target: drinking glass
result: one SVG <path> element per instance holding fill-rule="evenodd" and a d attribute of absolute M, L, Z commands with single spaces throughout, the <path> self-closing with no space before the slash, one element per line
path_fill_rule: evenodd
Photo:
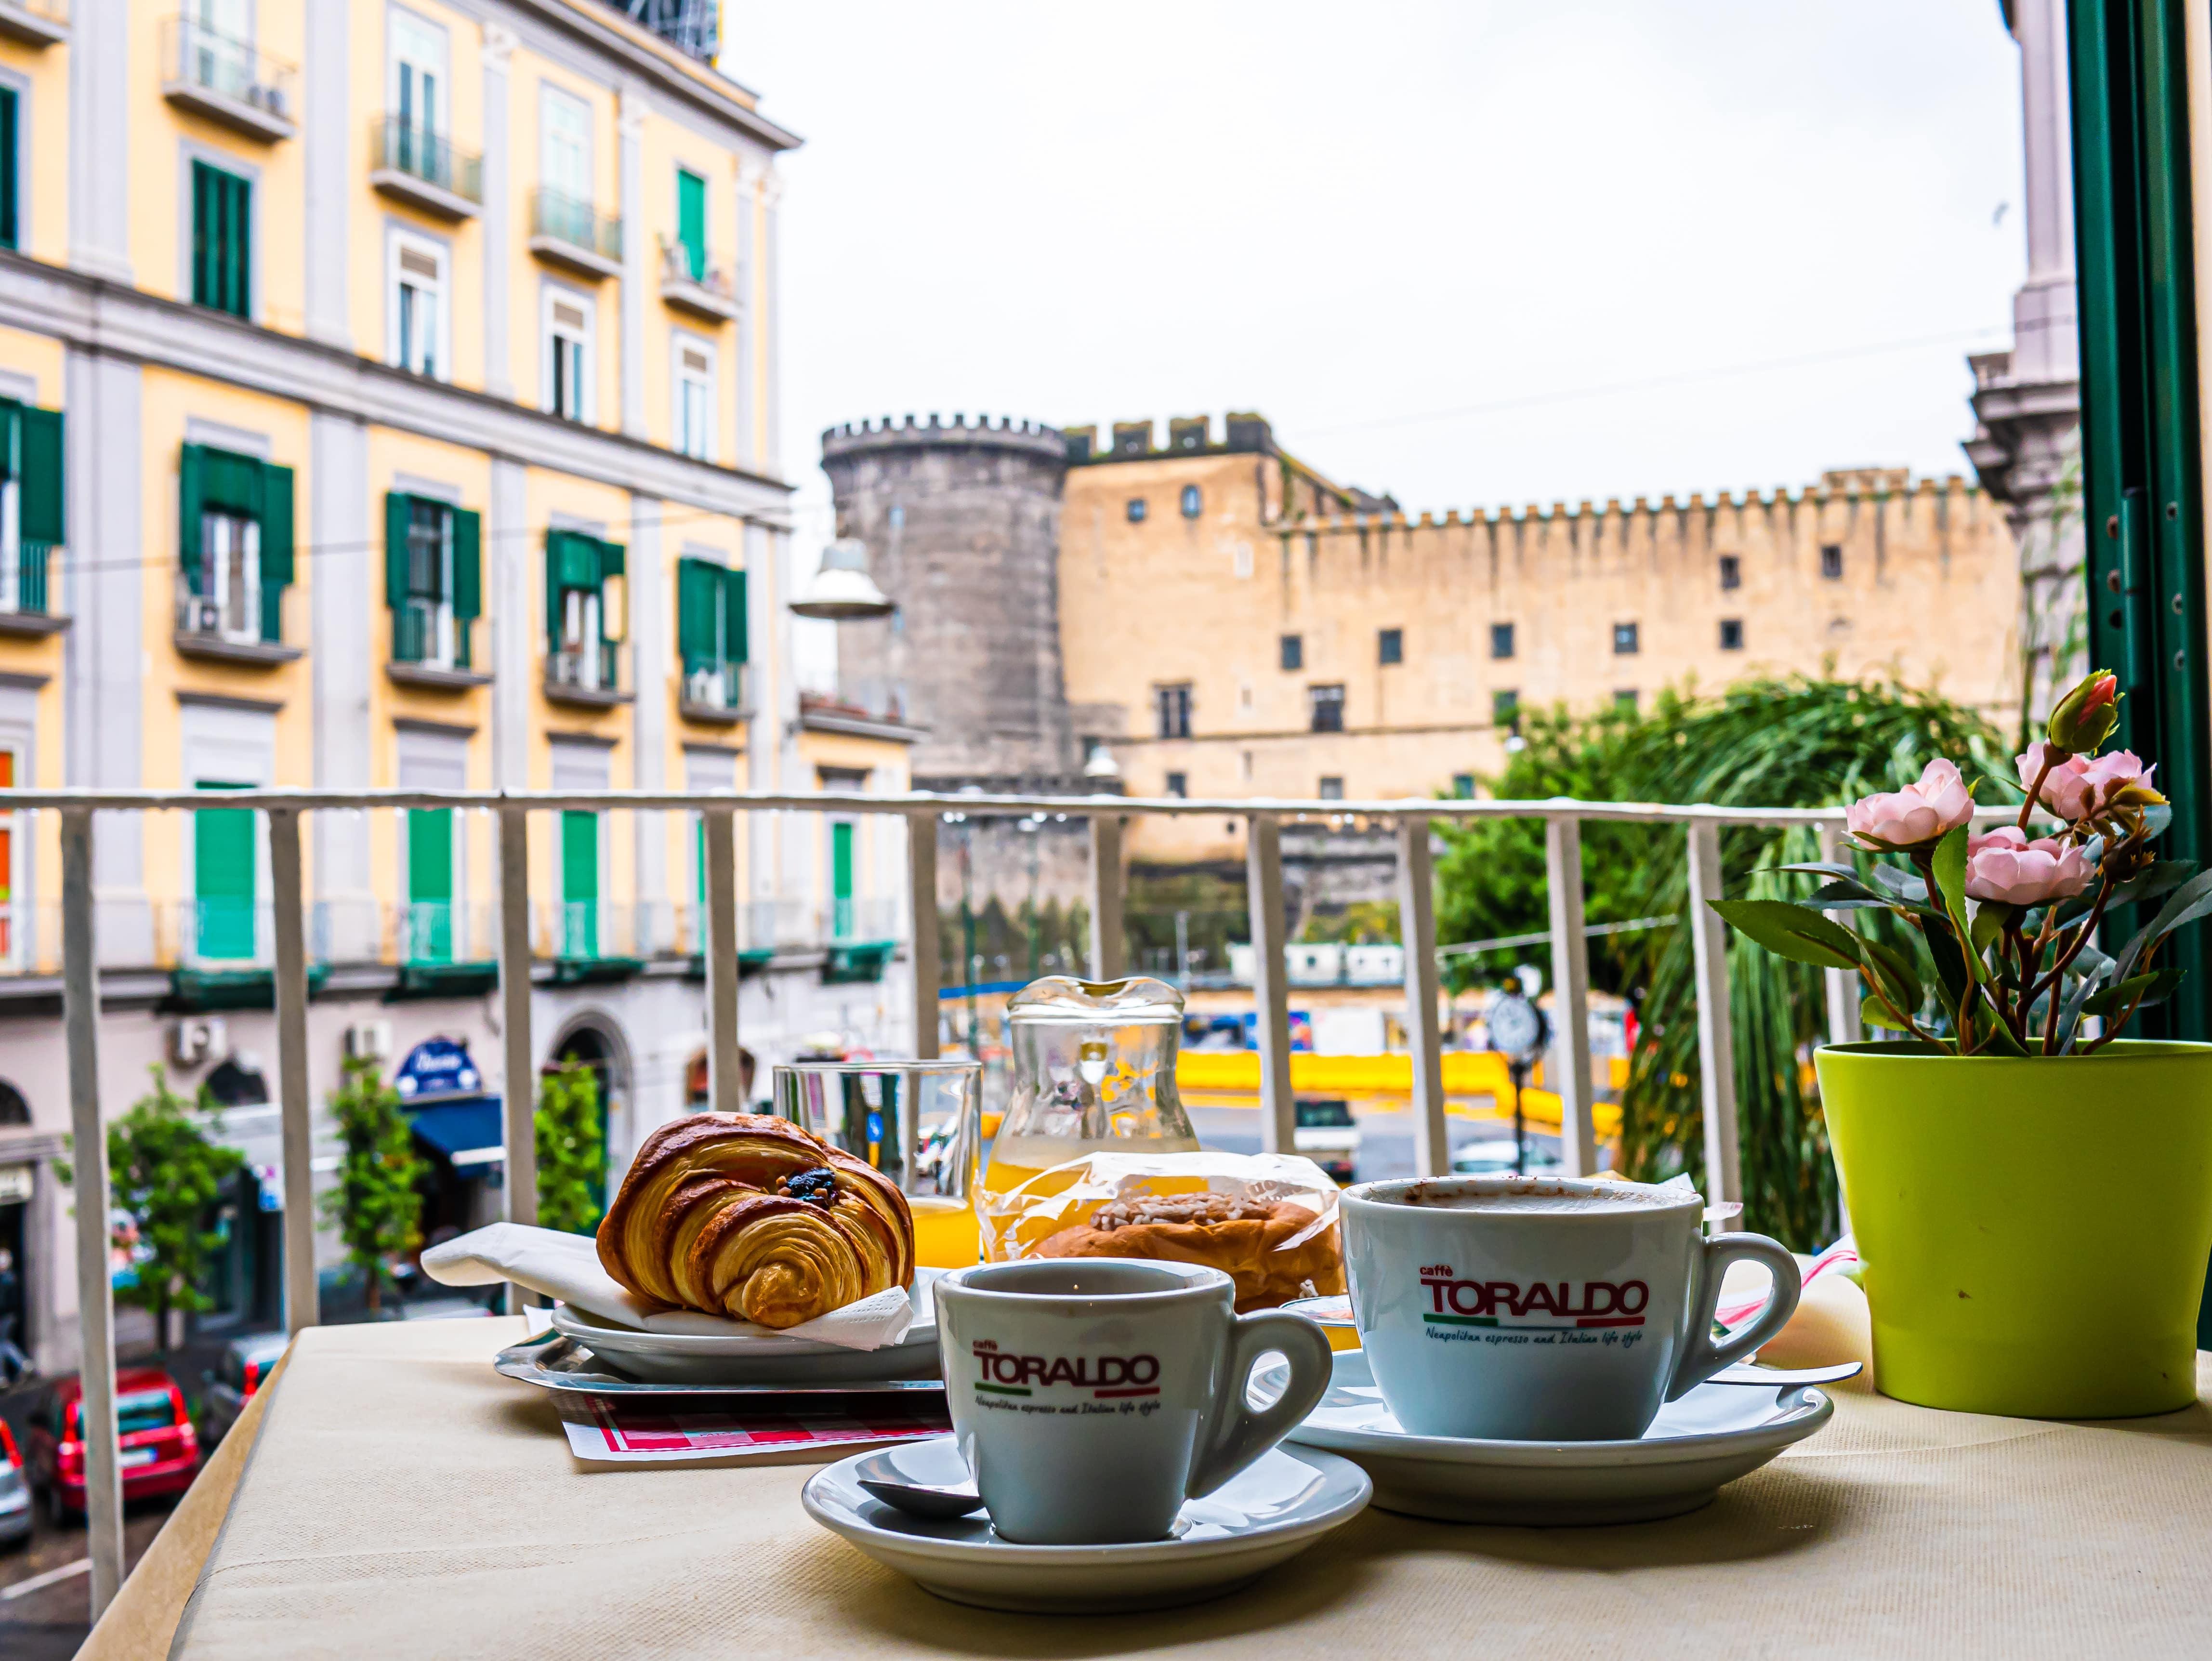
<path fill-rule="evenodd" d="M 894 1179 L 905 1195 L 914 1216 L 917 1262 L 922 1266 L 955 1269 L 979 1261 L 979 1232 L 972 1199 L 980 1144 L 980 1062 L 963 1060 L 874 1060 L 779 1065 L 773 1069 L 772 1111 Z"/>

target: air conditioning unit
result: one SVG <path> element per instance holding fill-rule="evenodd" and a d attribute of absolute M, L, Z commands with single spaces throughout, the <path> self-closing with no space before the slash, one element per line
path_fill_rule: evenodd
<path fill-rule="evenodd" d="M 583 666 L 581 653 L 559 650 L 551 655 L 550 665 L 551 678 L 556 683 L 568 685 L 581 684 Z"/>
<path fill-rule="evenodd" d="M 714 671 L 701 669 L 690 672 L 685 679 L 685 698 L 688 703 L 699 706 L 719 706 L 724 702 L 721 692 L 720 676 Z"/>
<path fill-rule="evenodd" d="M 219 603 L 210 599 L 191 601 L 188 606 L 188 627 L 190 633 L 213 634 L 220 632 L 222 625 L 222 615 Z"/>
<path fill-rule="evenodd" d="M 343 1034 L 343 1053 L 349 1060 L 383 1061 L 391 1056 L 393 1042 L 392 1025 L 389 1020 L 370 1020 L 350 1024 Z"/>
<path fill-rule="evenodd" d="M 222 1019 L 201 1017 L 179 1019 L 170 1031 L 170 1052 L 173 1062 L 180 1067 L 197 1067 L 228 1052 L 226 1023 Z"/>

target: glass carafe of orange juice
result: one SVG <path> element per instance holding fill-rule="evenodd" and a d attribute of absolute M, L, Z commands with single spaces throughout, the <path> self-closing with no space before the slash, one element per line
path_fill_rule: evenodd
<path fill-rule="evenodd" d="M 1018 1217 L 1023 1197 L 1042 1197 L 1073 1179 L 1037 1180 L 1045 1171 L 1097 1152 L 1172 1153 L 1196 1151 L 1200 1146 L 1177 1093 L 1175 1074 L 1184 1008 L 1181 995 L 1166 983 L 1145 977 L 1100 983 L 1049 976 L 1015 993 L 1006 1008 L 1012 1075 L 1008 1106 L 975 1194 L 986 1257 L 1008 1257 L 1060 1224 Z"/>

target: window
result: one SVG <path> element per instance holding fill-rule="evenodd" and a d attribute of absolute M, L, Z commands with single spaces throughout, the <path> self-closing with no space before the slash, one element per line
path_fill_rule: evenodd
<path fill-rule="evenodd" d="M 830 822 L 831 897 L 832 900 L 831 939 L 840 940 L 851 940 L 855 934 L 854 867 L 855 824 L 850 819 L 842 819 Z"/>
<path fill-rule="evenodd" d="M 1821 577 L 1827 580 L 1840 580 L 1843 575 L 1843 548 L 1838 545 L 1826 545 L 1821 546 L 1820 552 L 1820 570 Z"/>
<path fill-rule="evenodd" d="M 1395 628 L 1381 630 L 1378 635 L 1378 662 L 1384 666 L 1398 665 L 1403 662 L 1403 650 L 1402 630 Z"/>
<path fill-rule="evenodd" d="M 1165 775 L 1164 794 L 1176 798 L 1188 798 L 1188 774 L 1182 771 L 1170 771 Z"/>
<path fill-rule="evenodd" d="M 1200 486 L 1190 484 L 1182 488 L 1180 497 L 1180 505 L 1182 516 L 1191 519 L 1199 517 L 1202 509 L 1202 495 Z"/>
<path fill-rule="evenodd" d="M 546 84 L 541 90 L 541 172 L 543 186 L 563 199 L 564 206 L 586 208 L 593 202 L 591 108 L 580 99 Z"/>
<path fill-rule="evenodd" d="M 614 691 L 619 684 L 617 647 L 623 637 L 625 548 L 580 532 L 550 529 L 546 535 L 549 682 L 590 691 Z"/>
<path fill-rule="evenodd" d="M 61 412 L 23 405 L 11 399 L 0 399 L 0 612 L 49 613 L 50 556 L 64 540 L 64 417 Z"/>
<path fill-rule="evenodd" d="M 736 709 L 742 705 L 742 669 L 749 660 L 746 573 L 711 561 L 687 556 L 678 562 L 678 641 L 684 680 L 683 703 L 706 709 Z"/>
<path fill-rule="evenodd" d="M 559 955 L 569 958 L 592 959 L 600 954 L 599 908 L 600 815 L 590 811 L 563 811 L 561 820 L 562 926 Z"/>
<path fill-rule="evenodd" d="M 1279 641 L 1279 667 L 1285 672 L 1297 672 L 1304 668 L 1303 640 L 1300 635 L 1283 635 Z"/>
<path fill-rule="evenodd" d="M 252 182 L 247 179 L 196 159 L 191 164 L 191 295 L 194 303 L 241 317 L 252 316 L 251 282 Z"/>
<path fill-rule="evenodd" d="M 693 282 L 703 282 L 708 268 L 706 227 L 707 189 L 705 179 L 686 169 L 678 168 L 677 179 L 678 240 L 689 276 Z"/>
<path fill-rule="evenodd" d="M 12 88 L 0 88 L 0 246 L 12 250 L 20 246 L 19 206 L 20 146 L 19 130 L 19 94 Z"/>
<path fill-rule="evenodd" d="M 1192 688 L 1188 683 L 1156 686 L 1154 690 L 1158 736 L 1162 739 L 1181 739 L 1189 737 L 1191 733 Z"/>
<path fill-rule="evenodd" d="M 1494 624 L 1490 626 L 1490 655 L 1494 660 L 1511 660 L 1516 654 L 1515 625 L 1509 622 Z"/>
<path fill-rule="evenodd" d="M 293 581 L 294 477 L 292 469 L 269 464 L 253 457 L 188 443 L 180 453 L 179 481 L 181 593 L 179 632 L 217 636 L 236 642 L 282 642 L 282 593 Z"/>
<path fill-rule="evenodd" d="M 593 308 L 589 300 L 563 289 L 547 289 L 544 301 L 546 349 L 544 407 L 551 413 L 574 421 L 588 422 L 592 418 L 592 338 Z"/>
<path fill-rule="evenodd" d="M 1145 498 L 1133 498 L 1128 501 L 1126 507 L 1126 515 L 1127 522 L 1133 524 L 1144 522 L 1147 514 L 1147 503 Z"/>
<path fill-rule="evenodd" d="M 194 949 L 199 958 L 218 959 L 251 959 L 255 956 L 257 897 L 256 814 L 246 809 L 198 809 L 193 815 Z M 249 782 L 202 781 L 195 788 L 210 791 L 251 788 Z"/>
<path fill-rule="evenodd" d="M 406 816 L 408 904 L 404 952 L 409 962 L 451 962 L 453 957 L 454 816 L 452 808 L 408 810 Z"/>
<path fill-rule="evenodd" d="M 1724 592 L 1740 588 L 1741 585 L 1741 563 L 1740 557 L 1733 554 L 1719 556 L 1719 586 Z"/>
<path fill-rule="evenodd" d="M 446 249 L 421 237 L 395 233 L 390 240 L 388 266 L 391 361 L 399 368 L 433 378 L 447 379 L 452 372 L 446 349 Z"/>
<path fill-rule="evenodd" d="M 1314 685 L 1310 688 L 1310 730 L 1316 733 L 1341 733 L 1344 729 L 1345 687 L 1340 684 Z"/>
<path fill-rule="evenodd" d="M 1636 654 L 1639 650 L 1638 626 L 1636 623 L 1615 624 L 1613 629 L 1613 650 L 1615 654 Z"/>
<path fill-rule="evenodd" d="M 436 500 L 393 491 L 386 497 L 386 599 L 392 614 L 393 660 L 432 667 L 465 670 L 472 666 L 471 623 L 481 614 L 481 515 Z"/>
<path fill-rule="evenodd" d="M 1339 776 L 1322 776 L 1318 782 L 1318 798 L 1323 800 L 1343 800 L 1345 796 L 1344 779 Z"/>
<path fill-rule="evenodd" d="M 1504 728 L 1516 734 L 1520 731 L 1520 716 L 1517 690 L 1495 691 L 1492 695 L 1492 727 Z"/>
<path fill-rule="evenodd" d="M 1471 773 L 1455 773 L 1452 776 L 1452 796 L 1460 800 L 1472 800 L 1475 794 L 1475 776 Z"/>
<path fill-rule="evenodd" d="M 447 129 L 450 101 L 447 35 L 443 28 L 395 6 L 389 10 L 387 108 L 392 114 L 387 142 L 392 161 L 401 170 L 450 188 L 452 182 L 451 155 L 441 140 Z"/>
<path fill-rule="evenodd" d="M 1614 707 L 1617 711 L 1630 715 L 1637 715 L 1639 708 L 1639 692 L 1634 689 L 1617 690 L 1613 696 Z"/>
<path fill-rule="evenodd" d="M 1741 619 L 1723 619 L 1719 625 L 1719 644 L 1722 650 L 1741 650 L 1744 644 L 1744 628 Z"/>
<path fill-rule="evenodd" d="M 675 362 L 675 398 L 674 426 L 677 448 L 683 453 L 701 459 L 709 459 L 714 448 L 714 423 L 715 368 L 714 348 L 690 337 L 680 334 L 674 337 Z"/>

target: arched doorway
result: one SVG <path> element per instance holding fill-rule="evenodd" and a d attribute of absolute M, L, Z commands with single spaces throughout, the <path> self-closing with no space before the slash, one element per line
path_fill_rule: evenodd
<path fill-rule="evenodd" d="M 630 1068 L 628 1050 L 618 1031 L 603 1018 L 587 1015 L 577 1018 L 558 1034 L 548 1062 L 552 1068 L 572 1062 L 588 1069 L 595 1079 L 602 1165 L 593 1188 L 594 1198 L 604 1207 L 610 1171 L 616 1167 L 618 1156 L 626 1164 L 629 1145 L 625 1139 L 629 1098 Z"/>

